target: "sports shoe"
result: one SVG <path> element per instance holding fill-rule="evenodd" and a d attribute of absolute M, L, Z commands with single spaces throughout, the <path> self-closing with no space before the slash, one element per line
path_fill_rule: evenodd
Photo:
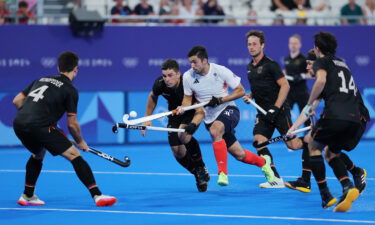
<path fill-rule="evenodd" d="M 357 175 L 353 175 L 354 184 L 357 189 L 358 189 L 361 195 L 364 190 L 366 186 L 366 182 L 367 172 L 365 169 L 360 169 L 361 172 Z"/>
<path fill-rule="evenodd" d="M 337 199 L 333 197 L 328 188 L 326 188 L 322 190 L 321 189 L 320 193 L 322 200 L 322 206 L 323 208 L 327 208 L 331 206 L 337 202 Z"/>
<path fill-rule="evenodd" d="M 106 195 L 95 195 L 94 198 L 94 200 L 97 206 L 100 207 L 107 206 L 111 206 L 116 203 L 117 199 L 115 197 Z"/>
<path fill-rule="evenodd" d="M 285 188 L 284 183 L 282 178 L 279 178 L 275 177 L 273 182 L 266 182 L 259 184 L 259 187 L 262 188 Z"/>
<path fill-rule="evenodd" d="M 217 181 L 218 185 L 222 186 L 226 186 L 229 185 L 228 178 L 228 177 L 224 172 L 220 172 L 219 177 L 218 175 L 218 179 Z"/>
<path fill-rule="evenodd" d="M 31 197 L 28 197 L 24 194 L 23 193 L 17 202 L 20 205 L 24 206 L 28 206 L 33 205 L 31 206 L 40 205 L 45 205 L 45 202 L 39 199 L 35 194 Z"/>
<path fill-rule="evenodd" d="M 203 166 L 204 167 L 197 167 L 195 171 L 194 170 L 194 174 L 196 181 L 196 185 L 199 192 L 205 192 L 207 191 L 208 183 L 209 179 L 210 181 L 210 177 L 207 168 Z"/>
<path fill-rule="evenodd" d="M 300 191 L 304 193 L 310 193 L 311 191 L 311 186 L 310 182 L 306 182 L 302 177 L 300 177 L 295 181 L 288 181 L 284 183 L 285 186 L 291 189 Z"/>
<path fill-rule="evenodd" d="M 270 165 L 271 164 L 271 160 L 270 156 L 266 155 L 262 155 L 259 157 L 263 157 L 261 158 L 265 159 L 265 163 L 261 168 L 267 180 L 267 182 L 271 182 L 270 183 L 274 181 L 275 177 L 274 173 Z"/>
<path fill-rule="evenodd" d="M 359 194 L 359 190 L 355 187 L 354 187 L 352 183 L 351 184 L 345 187 L 344 186 L 343 194 L 340 199 L 340 200 L 333 210 L 335 212 L 346 212 L 350 209 L 353 202 L 358 198 Z"/>

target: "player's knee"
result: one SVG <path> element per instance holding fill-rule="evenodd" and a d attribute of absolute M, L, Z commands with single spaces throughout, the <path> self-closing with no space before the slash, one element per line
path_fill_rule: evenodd
<path fill-rule="evenodd" d="M 302 149 L 303 145 L 302 141 L 300 139 L 296 138 L 291 140 L 287 142 L 286 143 L 286 144 L 289 149 L 295 150 Z"/>
<path fill-rule="evenodd" d="M 191 135 L 184 133 L 179 133 L 178 136 L 179 140 L 184 144 L 188 143 L 191 139 Z"/>
<path fill-rule="evenodd" d="M 37 154 L 33 154 L 33 158 L 39 160 L 43 160 L 45 156 L 46 152 L 46 150 L 44 149 Z"/>
<path fill-rule="evenodd" d="M 63 157 L 70 161 L 71 161 L 80 156 L 80 152 L 73 146 L 72 146 L 60 155 L 64 156 Z"/>

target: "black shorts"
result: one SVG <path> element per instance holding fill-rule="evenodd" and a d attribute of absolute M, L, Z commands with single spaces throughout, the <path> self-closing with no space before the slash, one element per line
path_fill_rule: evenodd
<path fill-rule="evenodd" d="M 168 128 L 180 128 L 178 127 L 182 124 L 189 124 L 192 120 L 194 116 L 194 109 L 193 111 L 189 111 L 185 114 L 180 116 L 172 116 L 168 117 Z M 168 141 L 170 146 L 177 146 L 182 145 L 182 143 L 179 139 L 178 134 L 177 132 L 168 132 Z"/>
<path fill-rule="evenodd" d="M 365 129 L 361 124 L 349 121 L 332 119 L 319 119 L 316 124 L 312 131 L 312 136 L 314 140 L 320 143 L 324 144 L 328 146 L 331 152 L 338 153 L 342 150 L 350 151 L 355 148 L 362 136 Z"/>
<path fill-rule="evenodd" d="M 264 115 L 262 114 L 258 114 L 256 118 L 255 125 L 254 123 L 253 135 L 259 135 L 259 134 L 269 139 L 271 138 L 274 132 L 275 128 L 276 128 L 281 135 L 283 135 L 287 133 L 292 124 L 291 121 L 290 110 L 285 108 L 282 108 L 276 118 L 275 123 L 271 123 L 266 120 Z"/>
<path fill-rule="evenodd" d="M 235 106 L 227 106 L 216 119 L 215 121 L 221 121 L 224 125 L 225 129 L 224 133 L 223 138 L 225 141 L 228 148 L 234 144 L 237 140 L 235 136 L 235 128 L 238 124 L 240 119 L 240 114 L 239 109 Z M 209 130 L 209 129 L 213 123 L 209 123 L 211 124 L 206 124 L 206 129 Z"/>
<path fill-rule="evenodd" d="M 60 155 L 72 146 L 72 144 L 66 136 L 64 132 L 60 129 L 54 126 L 46 127 L 28 127 L 22 125 L 14 124 L 13 128 L 14 128 L 15 133 L 25 147 L 32 153 L 37 154 L 41 152 L 44 148 L 48 150 L 53 156 Z"/>

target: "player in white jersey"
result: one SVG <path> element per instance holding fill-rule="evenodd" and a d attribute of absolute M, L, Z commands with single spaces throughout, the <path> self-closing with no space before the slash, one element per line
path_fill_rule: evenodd
<path fill-rule="evenodd" d="M 270 166 L 270 156 L 259 156 L 247 150 L 243 149 L 237 140 L 234 134 L 234 129 L 238 124 L 240 117 L 240 113 L 233 100 L 240 98 L 246 93 L 240 82 L 240 78 L 227 68 L 213 63 L 208 63 L 208 55 L 205 48 L 201 46 L 195 46 L 189 51 L 188 56 L 192 68 L 183 74 L 184 96 L 182 107 L 191 105 L 193 96 L 200 102 L 209 101 L 205 108 L 205 115 L 204 120 L 207 130 L 209 130 L 213 143 L 214 154 L 218 165 L 218 184 L 222 186 L 228 186 L 227 151 L 234 156 L 237 160 L 260 167 L 264 173 L 268 181 L 274 181 L 274 174 Z M 179 106 L 177 114 L 184 113 L 183 108 Z M 233 89 L 231 94 L 228 93 L 228 88 Z"/>

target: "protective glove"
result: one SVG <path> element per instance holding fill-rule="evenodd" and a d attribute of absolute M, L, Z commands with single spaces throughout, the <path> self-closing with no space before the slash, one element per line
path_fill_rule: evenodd
<path fill-rule="evenodd" d="M 189 123 L 185 128 L 185 132 L 191 135 L 193 135 L 197 129 L 199 127 L 194 123 Z"/>
<path fill-rule="evenodd" d="M 268 110 L 266 115 L 265 118 L 268 122 L 273 123 L 274 123 L 276 118 L 279 113 L 280 109 L 277 107 L 273 105 L 274 106 L 271 106 L 269 110 Z"/>
<path fill-rule="evenodd" d="M 206 106 L 215 107 L 216 107 L 221 104 L 222 104 L 221 98 L 217 98 L 213 96 L 209 102 Z"/>

